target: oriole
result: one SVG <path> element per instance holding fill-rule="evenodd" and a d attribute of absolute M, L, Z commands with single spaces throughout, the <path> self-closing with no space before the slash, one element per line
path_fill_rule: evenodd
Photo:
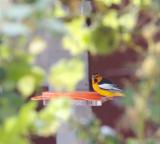
<path fill-rule="evenodd" d="M 102 96 L 109 97 L 107 98 L 112 99 L 114 97 L 120 96 L 124 96 L 121 89 L 119 89 L 116 85 L 109 83 L 103 79 L 101 75 L 99 74 L 94 74 L 96 75 L 92 75 L 92 86 L 95 92 L 96 92 Z"/>

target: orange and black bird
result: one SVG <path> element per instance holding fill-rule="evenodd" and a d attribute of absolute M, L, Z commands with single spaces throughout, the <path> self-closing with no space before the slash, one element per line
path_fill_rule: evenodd
<path fill-rule="evenodd" d="M 99 74 L 96 74 L 92 75 L 92 86 L 95 92 L 96 92 L 102 96 L 109 97 L 107 98 L 112 99 L 114 97 L 124 96 L 124 94 L 123 94 L 121 89 L 116 86 L 116 85 L 109 82 L 103 79 L 103 77 Z"/>

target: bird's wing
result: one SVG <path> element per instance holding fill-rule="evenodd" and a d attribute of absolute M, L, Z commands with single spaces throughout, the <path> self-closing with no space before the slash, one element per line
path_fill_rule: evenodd
<path fill-rule="evenodd" d="M 107 79 L 103 79 L 98 83 L 101 84 L 110 84 L 114 85 L 113 82 Z"/>
<path fill-rule="evenodd" d="M 121 91 L 121 89 L 120 89 L 113 84 L 99 84 L 99 87 L 106 90 L 110 90 Z"/>

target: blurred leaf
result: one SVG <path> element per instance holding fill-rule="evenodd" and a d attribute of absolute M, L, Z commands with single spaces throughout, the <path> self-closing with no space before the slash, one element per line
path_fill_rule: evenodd
<path fill-rule="evenodd" d="M 62 59 L 61 61 L 60 61 L 52 67 L 51 72 L 49 78 L 49 80 L 52 86 L 58 90 L 68 90 L 70 91 L 74 90 L 79 81 L 83 79 L 84 73 L 84 66 L 82 61 L 77 59 L 67 60 Z"/>
<path fill-rule="evenodd" d="M 51 7 L 49 6 L 53 6 L 53 4 L 57 1 L 55 0 L 37 0 L 35 4 L 35 6 L 37 9 L 38 10 L 46 10 L 44 9 Z"/>
<path fill-rule="evenodd" d="M 0 59 L 7 60 L 9 59 L 10 55 L 10 48 L 9 47 L 5 45 L 1 45 L 0 48 Z"/>
<path fill-rule="evenodd" d="M 20 133 L 26 134 L 28 133 L 28 129 L 32 127 L 30 126 L 34 124 L 33 123 L 35 120 L 36 116 L 36 112 L 34 110 L 36 106 L 36 104 L 32 102 L 28 103 L 24 105 L 23 106 L 17 116 L 18 117 L 13 117 L 8 119 L 5 123 L 4 128 L 5 128 L 5 132 L 12 134 L 13 133 L 17 134 Z"/>
<path fill-rule="evenodd" d="M 157 72 L 158 71 L 157 66 L 157 61 L 155 56 L 153 55 L 149 55 L 148 57 L 147 55 L 143 62 L 140 70 L 141 70 L 143 75 L 140 76 L 144 77 L 149 77 L 149 78 L 154 76 Z"/>
<path fill-rule="evenodd" d="M 155 10 L 160 11 L 160 4 L 159 6 L 160 0 L 153 0 L 155 1 L 151 1 L 152 8 Z"/>
<path fill-rule="evenodd" d="M 116 137 L 111 136 L 107 136 L 106 139 L 106 143 L 103 144 L 118 144 L 119 142 L 118 138 Z"/>
<path fill-rule="evenodd" d="M 63 8 L 63 7 L 59 1 L 56 1 L 56 4 L 54 6 L 54 15 L 57 17 L 65 17 L 66 16 L 66 12 Z"/>
<path fill-rule="evenodd" d="M 29 52 L 34 55 L 35 55 L 39 54 L 43 52 L 47 45 L 47 43 L 45 42 L 46 41 L 38 37 L 37 37 L 33 39 L 32 40 L 29 46 Z"/>
<path fill-rule="evenodd" d="M 131 31 L 134 27 L 136 23 L 136 17 L 137 11 L 136 10 L 132 10 L 129 14 L 129 12 L 124 14 L 121 16 L 120 15 L 119 21 L 119 25 L 123 27 L 125 29 Z"/>
<path fill-rule="evenodd" d="M 130 43 L 132 41 L 132 37 L 130 33 L 126 32 L 123 32 L 121 35 L 123 41 L 127 43 Z"/>
<path fill-rule="evenodd" d="M 17 87 L 19 91 L 20 91 L 23 96 L 30 96 L 34 91 L 36 86 L 36 82 L 34 77 L 30 75 L 25 75 L 27 76 L 23 76 L 18 82 Z"/>
<path fill-rule="evenodd" d="M 56 99 L 55 99 L 49 102 L 49 103 L 45 109 L 40 112 L 39 117 L 35 122 L 35 126 L 39 135 L 43 135 L 47 136 L 51 134 L 51 133 L 55 133 L 59 126 L 70 117 L 71 109 L 71 105 L 70 100 L 69 100 L 64 97 Z"/>
<path fill-rule="evenodd" d="M 129 140 L 128 138 L 127 144 L 158 144 L 155 139 L 149 138 L 147 138 L 143 140 L 136 139 L 130 138 Z"/>
<path fill-rule="evenodd" d="M 0 85 L 1 83 L 1 82 L 5 80 L 6 76 L 6 70 L 2 67 L 0 67 Z"/>
<path fill-rule="evenodd" d="M 65 121 L 69 118 L 71 110 L 71 103 L 70 99 L 69 99 L 64 96 L 65 97 L 59 98 L 54 100 L 49 103 L 46 109 L 43 110 L 45 111 L 41 111 L 41 115 L 42 117 L 47 115 L 46 113 L 50 114 L 54 116 L 58 119 L 60 120 L 58 121 Z"/>
<path fill-rule="evenodd" d="M 141 144 L 138 139 L 131 139 L 131 138 L 127 140 L 127 144 Z"/>
<path fill-rule="evenodd" d="M 45 20 L 43 23 L 43 24 L 49 31 L 53 31 L 53 33 L 58 34 L 66 34 L 67 33 L 67 29 L 65 24 L 60 20 L 56 19 L 47 19 L 49 20 Z"/>
<path fill-rule="evenodd" d="M 30 134 L 29 131 L 32 130 L 34 123 L 37 117 L 37 114 L 35 110 L 36 106 L 36 103 L 34 102 L 30 102 L 24 105 L 23 106 L 20 110 L 17 121 L 17 125 L 18 129 L 17 127 L 16 131 L 19 131 L 24 134 Z"/>
<path fill-rule="evenodd" d="M 117 12 L 112 10 L 113 11 L 110 11 L 104 16 L 103 21 L 103 25 L 110 27 L 114 29 L 118 29 L 119 25 L 118 18 L 118 13 Z"/>
<path fill-rule="evenodd" d="M 156 142 L 159 142 L 155 140 L 157 139 L 153 138 L 147 138 L 146 143 L 147 144 L 159 144 Z"/>
<path fill-rule="evenodd" d="M 16 20 L 21 20 L 28 17 L 32 14 L 33 10 L 33 6 L 32 8 L 31 5 L 23 4 L 15 4 L 17 5 L 12 5 L 9 9 L 5 11 L 4 15 L 13 20 L 13 19 Z"/>
<path fill-rule="evenodd" d="M 12 91 L 10 92 L 3 91 L 3 88 L 2 91 L 0 95 L 0 108 L 1 106 L 0 115 L 0 123 L 5 120 L 6 120 L 6 117 L 9 117 L 14 115 L 17 114 L 20 108 L 24 102 L 22 98 L 16 93 Z"/>
<path fill-rule="evenodd" d="M 88 29 L 84 27 L 84 19 L 80 18 L 78 19 L 76 19 L 67 24 L 67 30 L 68 30 L 66 34 L 67 34 L 63 39 L 63 41 L 64 49 L 69 50 L 69 51 L 72 55 L 76 55 L 81 54 L 88 49 L 90 49 L 86 47 L 88 47 Z"/>
<path fill-rule="evenodd" d="M 133 106 L 134 104 L 134 90 L 129 88 L 127 88 L 124 92 L 125 98 L 124 98 L 119 101 L 123 104 L 121 105 L 129 106 Z"/>
<path fill-rule="evenodd" d="M 160 112 L 160 107 L 159 103 L 155 104 L 156 103 L 152 103 L 149 105 L 150 117 L 154 122 L 155 122 L 159 123 L 160 121 L 160 113 L 159 110 Z"/>
<path fill-rule="evenodd" d="M 21 23 L 14 22 L 10 23 L 12 22 L 8 23 L 2 23 L 1 27 L 0 28 L 0 32 L 8 36 L 13 36 L 28 35 L 29 33 L 29 29 L 25 25 Z"/>
<path fill-rule="evenodd" d="M 23 106 L 23 107 L 17 115 L 18 116 L 13 117 L 13 116 L 8 118 L 4 123 L 3 127 L 1 127 L 2 133 L 0 131 L 0 143 L 5 144 L 3 143 L 7 143 L 9 144 L 13 142 L 13 143 L 22 144 L 28 144 L 29 142 L 29 140 L 23 135 L 28 134 L 31 127 L 31 124 L 32 126 L 35 119 L 36 113 L 32 110 L 34 110 L 36 105 L 33 103 L 29 103 Z"/>
<path fill-rule="evenodd" d="M 91 31 L 90 35 L 90 39 L 89 44 L 91 52 L 95 53 L 102 54 L 102 55 L 107 53 L 108 54 L 114 51 L 118 46 L 119 38 L 120 38 L 118 34 L 115 30 L 110 27 L 102 26 L 104 25 L 100 25 L 98 26 L 94 29 Z"/>
<path fill-rule="evenodd" d="M 133 4 L 134 4 L 138 6 L 149 6 L 150 5 L 152 1 L 150 0 L 133 0 Z"/>
<path fill-rule="evenodd" d="M 102 2 L 108 6 L 111 6 L 113 4 L 120 4 L 122 0 L 95 0 L 98 1 Z"/>
<path fill-rule="evenodd" d="M 28 3 L 34 3 L 39 0 L 25 0 L 27 4 Z"/>
<path fill-rule="evenodd" d="M 17 82 L 17 80 L 23 76 L 28 74 L 30 71 L 31 66 L 30 66 L 25 57 L 24 56 L 22 60 L 22 58 L 17 58 L 17 60 L 13 60 L 11 65 L 10 63 L 8 64 L 6 64 L 7 76 L 8 80 L 11 81 Z M 18 66 L 19 68 L 17 71 Z"/>
<path fill-rule="evenodd" d="M 43 69 L 37 66 L 36 66 L 32 68 L 31 71 L 31 75 L 35 78 L 36 82 L 37 87 L 38 86 L 41 86 L 44 81 L 45 73 Z"/>
<path fill-rule="evenodd" d="M 159 90 L 160 86 L 160 81 L 158 80 L 155 86 L 155 90 L 154 99 L 152 100 L 155 104 L 156 103 L 160 102 L 160 88 Z"/>

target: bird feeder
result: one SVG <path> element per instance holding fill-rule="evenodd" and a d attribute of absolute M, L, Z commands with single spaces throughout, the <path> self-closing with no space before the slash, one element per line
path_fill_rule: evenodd
<path fill-rule="evenodd" d="M 95 92 L 83 91 L 77 91 L 73 92 L 43 92 L 41 96 L 35 96 L 30 99 L 33 100 L 43 101 L 44 106 L 45 105 L 47 101 L 52 100 L 50 99 L 55 99 L 63 96 L 67 97 L 71 99 L 75 105 L 83 105 L 96 106 L 100 106 L 108 99 L 105 97 L 103 97 Z"/>

